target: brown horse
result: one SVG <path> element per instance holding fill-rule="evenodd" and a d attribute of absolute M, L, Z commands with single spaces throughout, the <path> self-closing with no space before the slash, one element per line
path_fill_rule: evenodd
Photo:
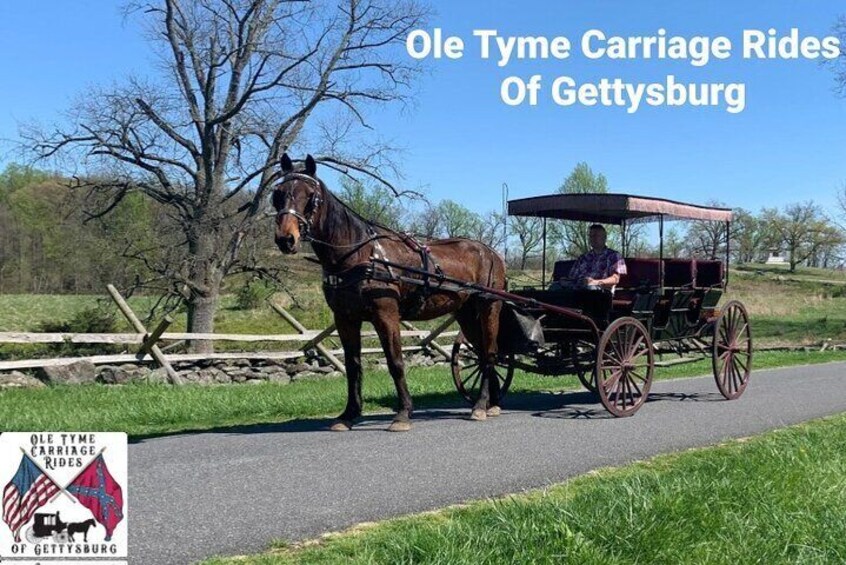
<path fill-rule="evenodd" d="M 348 391 L 347 405 L 330 429 L 347 432 L 362 413 L 361 327 L 364 320 L 372 323 L 380 339 L 398 395 L 399 406 L 389 431 L 407 431 L 411 428 L 412 402 L 406 383 L 401 345 L 400 320 L 429 320 L 454 312 L 464 335 L 481 354 L 481 395 L 472 408 L 471 419 L 480 420 L 499 414 L 499 381 L 491 372 L 497 353 L 500 303 L 484 299 L 468 291 L 440 291 L 432 285 L 418 285 L 397 279 L 400 275 L 415 277 L 421 281 L 430 279 L 429 275 L 412 275 L 399 269 L 386 267 L 381 260 L 432 273 L 431 280 L 440 274 L 498 289 L 505 288 L 505 263 L 497 252 L 480 242 L 458 238 L 430 241 L 421 247 L 410 237 L 362 218 L 333 195 L 316 175 L 316 161 L 309 155 L 302 170 L 295 172 L 291 159 L 285 153 L 281 160 L 283 177 L 273 192 L 273 205 L 276 211 L 276 244 L 283 253 L 292 254 L 298 251 L 303 240 L 310 242 L 322 266 L 324 295 L 333 312 L 338 333 L 343 344 Z"/>

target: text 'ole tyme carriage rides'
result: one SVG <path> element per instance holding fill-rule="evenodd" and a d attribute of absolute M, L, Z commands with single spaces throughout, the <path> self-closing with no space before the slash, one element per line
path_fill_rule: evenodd
<path fill-rule="evenodd" d="M 541 287 L 516 289 L 509 292 L 489 291 L 490 298 L 504 301 L 498 341 L 497 374 L 503 396 L 510 386 L 515 369 L 546 375 L 576 374 L 585 387 L 596 394 L 605 408 L 615 416 L 631 416 L 642 406 L 650 390 L 657 354 L 675 354 L 681 359 L 710 357 L 717 388 L 726 399 L 735 399 L 745 391 L 751 373 L 752 339 L 747 310 L 738 300 L 717 306 L 727 286 L 731 210 L 621 194 L 557 194 L 508 201 L 509 216 L 530 216 L 544 218 L 544 253 L 546 257 L 546 219 L 553 219 L 618 225 L 623 233 L 633 222 L 657 222 L 660 240 L 658 258 L 625 258 L 627 269 L 615 289 L 598 290 L 555 284 L 547 288 L 545 262 Z M 724 225 L 726 261 L 671 258 L 664 258 L 663 241 L 664 222 L 672 219 L 720 222 Z M 478 393 L 479 363 L 472 346 L 460 336 L 452 351 L 452 369 L 456 387 L 471 403 Z M 567 276 L 574 261 L 556 261 L 551 278 L 555 281 Z"/>

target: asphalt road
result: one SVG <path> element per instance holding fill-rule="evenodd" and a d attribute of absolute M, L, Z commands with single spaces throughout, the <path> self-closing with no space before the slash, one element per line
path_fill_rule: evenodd
<path fill-rule="evenodd" d="M 391 415 L 370 417 L 348 434 L 325 431 L 326 421 L 303 421 L 149 439 L 130 445 L 130 563 L 173 565 L 192 562 L 215 555 L 235 555 L 262 551 L 272 539 L 300 540 L 362 522 L 437 508 L 459 502 L 549 485 L 602 466 L 618 465 L 662 453 L 749 435 L 846 410 L 846 363 L 756 371 L 743 397 L 733 402 L 722 400 L 711 377 L 655 382 L 649 401 L 634 418 L 613 419 L 584 392 L 511 395 L 502 416 L 482 423 L 466 420 L 469 409 L 418 411 L 412 432 L 401 434 L 385 432 Z"/>

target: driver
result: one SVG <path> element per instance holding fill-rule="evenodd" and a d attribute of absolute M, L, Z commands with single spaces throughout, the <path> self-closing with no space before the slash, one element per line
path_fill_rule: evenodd
<path fill-rule="evenodd" d="M 626 265 L 620 253 L 607 247 L 607 232 L 603 225 L 595 224 L 589 227 L 589 242 L 591 249 L 580 257 L 572 267 L 568 277 L 570 284 L 582 285 L 591 289 L 602 289 L 607 288 L 611 289 L 620 282 L 620 276 L 626 274 Z M 562 283 L 569 282 L 562 279 Z"/>

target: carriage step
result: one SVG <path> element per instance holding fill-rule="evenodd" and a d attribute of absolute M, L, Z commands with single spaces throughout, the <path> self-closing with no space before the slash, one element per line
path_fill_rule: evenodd
<path fill-rule="evenodd" d="M 653 366 L 660 367 L 666 367 L 683 364 L 695 362 L 704 359 L 704 357 L 685 357 L 681 358 L 663 361 L 656 361 Z"/>

